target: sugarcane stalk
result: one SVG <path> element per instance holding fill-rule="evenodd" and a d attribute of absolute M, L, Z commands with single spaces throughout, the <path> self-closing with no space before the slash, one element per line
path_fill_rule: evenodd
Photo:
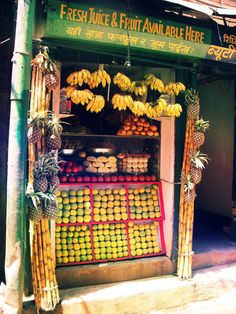
<path fill-rule="evenodd" d="M 44 246 L 44 261 L 46 276 L 46 286 L 45 300 L 43 300 L 44 304 L 42 307 L 46 308 L 49 310 L 53 309 L 52 308 L 52 301 L 51 290 L 50 277 L 49 273 L 50 271 L 48 262 L 47 249 L 46 250 L 47 243 L 47 239 L 48 233 L 46 229 L 45 228 L 44 219 L 42 219 L 40 223 L 41 223 L 41 227 L 43 240 Z"/>
<path fill-rule="evenodd" d="M 42 101 L 41 99 L 42 103 L 42 110 L 45 111 L 46 107 L 45 109 L 46 99 L 46 85 L 45 72 L 43 75 L 42 90 Z"/>
<path fill-rule="evenodd" d="M 34 228 L 34 243 L 33 250 L 35 266 L 36 271 L 37 281 L 38 287 L 36 288 L 37 292 L 37 295 L 38 297 L 40 301 L 42 296 L 41 289 L 42 289 L 41 278 L 39 264 L 38 253 L 37 236 L 36 228 Z"/>
<path fill-rule="evenodd" d="M 36 68 L 35 85 L 34 106 L 34 111 L 37 112 L 38 112 L 38 86 L 39 70 L 37 65 Z"/>
<path fill-rule="evenodd" d="M 34 65 L 32 68 L 31 86 L 31 92 L 30 101 L 30 105 L 32 108 L 33 110 L 34 108 L 35 92 L 35 86 L 36 72 L 36 68 Z"/>
<path fill-rule="evenodd" d="M 51 93 L 48 91 L 46 95 L 46 111 L 49 111 L 50 107 Z"/>
<path fill-rule="evenodd" d="M 38 87 L 38 111 L 41 111 L 42 109 L 42 79 L 43 81 L 42 76 L 43 76 L 42 72 L 42 69 L 39 69 L 39 73 L 37 85 Z"/>

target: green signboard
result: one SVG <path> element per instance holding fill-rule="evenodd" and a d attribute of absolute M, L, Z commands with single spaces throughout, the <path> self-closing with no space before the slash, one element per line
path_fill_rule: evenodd
<path fill-rule="evenodd" d="M 174 54 L 182 57 L 203 58 L 207 58 L 219 60 L 230 60 L 234 54 L 234 51 L 227 51 L 231 49 L 224 48 L 228 50 L 222 54 L 220 58 L 214 54 L 214 46 L 211 46 L 211 30 L 209 29 L 183 24 L 172 21 L 152 18 L 108 9 L 98 8 L 94 6 L 88 7 L 84 7 L 77 3 L 71 3 L 62 1 L 52 0 L 49 3 L 46 26 L 45 37 L 64 40 L 90 42 L 106 44 L 112 46 L 127 46 L 129 43 L 132 48 L 153 51 L 164 54 Z"/>

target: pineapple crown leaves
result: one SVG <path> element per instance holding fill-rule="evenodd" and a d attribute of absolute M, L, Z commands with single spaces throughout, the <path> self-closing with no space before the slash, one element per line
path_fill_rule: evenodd
<path fill-rule="evenodd" d="M 185 175 L 183 175 L 182 178 L 184 181 L 184 191 L 185 193 L 189 193 L 194 190 L 194 186 L 195 186 L 193 182 L 191 180 L 191 175 L 189 174 Z"/>
<path fill-rule="evenodd" d="M 38 161 L 36 161 L 34 171 L 34 176 L 37 177 L 46 176 L 44 177 L 52 176 L 57 174 L 60 168 L 59 168 L 57 160 L 54 155 L 54 154 L 50 152 L 45 154 L 44 154 L 39 157 Z"/>
<path fill-rule="evenodd" d="M 54 193 L 53 193 L 49 191 L 49 192 L 44 194 L 44 208 L 45 208 L 49 206 L 57 206 L 58 204 L 57 199 Z"/>
<path fill-rule="evenodd" d="M 26 201 L 28 208 L 37 209 L 41 207 L 42 207 L 42 200 L 44 200 L 46 196 L 45 197 L 45 193 L 41 192 L 29 192 L 31 193 L 26 193 Z"/>
<path fill-rule="evenodd" d="M 209 121 L 205 121 L 201 116 L 201 119 L 195 121 L 194 126 L 195 131 L 203 133 L 205 133 L 208 128 L 209 130 L 210 125 Z"/>
<path fill-rule="evenodd" d="M 198 169 L 203 169 L 205 168 L 205 164 L 208 164 L 208 160 L 209 162 L 210 158 L 208 158 L 207 154 L 202 154 L 199 149 L 198 151 L 192 151 L 190 154 L 190 161 L 192 165 Z"/>
<path fill-rule="evenodd" d="M 28 118 L 27 125 L 28 123 L 28 128 L 32 126 L 34 127 L 41 128 L 42 128 L 45 123 L 47 119 L 47 115 L 46 112 L 42 111 L 38 111 L 40 112 L 29 112 L 28 114 Z"/>
<path fill-rule="evenodd" d="M 49 113 L 48 115 L 47 128 L 48 132 L 57 136 L 60 136 L 63 130 L 62 123 L 59 118 L 55 117 L 57 116 L 52 113 Z"/>
<path fill-rule="evenodd" d="M 198 92 L 194 89 L 187 89 L 185 92 L 184 96 L 185 98 L 185 102 L 186 106 L 189 106 L 191 104 L 200 102 L 199 101 L 199 97 Z"/>

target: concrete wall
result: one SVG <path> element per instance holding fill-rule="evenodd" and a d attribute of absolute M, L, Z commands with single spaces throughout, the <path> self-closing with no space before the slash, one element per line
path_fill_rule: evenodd
<path fill-rule="evenodd" d="M 208 83 L 200 84 L 197 88 L 199 91 L 201 103 L 201 114 L 205 120 L 210 120 L 210 128 L 207 132 L 206 137 L 206 141 L 201 151 L 208 154 L 211 160 L 203 174 L 203 179 L 197 190 L 196 209 L 198 209 L 225 216 L 231 216 L 232 187 L 233 171 L 234 128 L 234 80 L 218 80 Z"/>

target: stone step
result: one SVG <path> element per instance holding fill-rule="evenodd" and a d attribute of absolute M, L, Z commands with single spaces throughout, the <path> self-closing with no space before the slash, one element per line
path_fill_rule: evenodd
<path fill-rule="evenodd" d="M 76 288 L 63 290 L 60 292 L 61 302 L 53 312 L 56 314 L 112 314 L 137 314 L 160 313 L 186 305 L 194 302 L 198 302 L 220 297 L 224 294 L 235 294 L 236 284 L 236 264 L 214 267 L 194 272 L 194 277 L 190 280 L 181 280 L 175 276 L 154 277 L 145 279 L 128 281 L 124 282 Z M 25 305 L 24 314 L 36 313 L 32 304 L 29 303 Z"/>
<path fill-rule="evenodd" d="M 202 314 L 235 314 L 236 310 L 236 305 L 235 292 L 233 293 L 228 293 L 219 297 L 201 301 L 193 302 L 177 307 L 171 308 L 164 310 L 155 310 L 148 313 L 146 314 Z"/>

